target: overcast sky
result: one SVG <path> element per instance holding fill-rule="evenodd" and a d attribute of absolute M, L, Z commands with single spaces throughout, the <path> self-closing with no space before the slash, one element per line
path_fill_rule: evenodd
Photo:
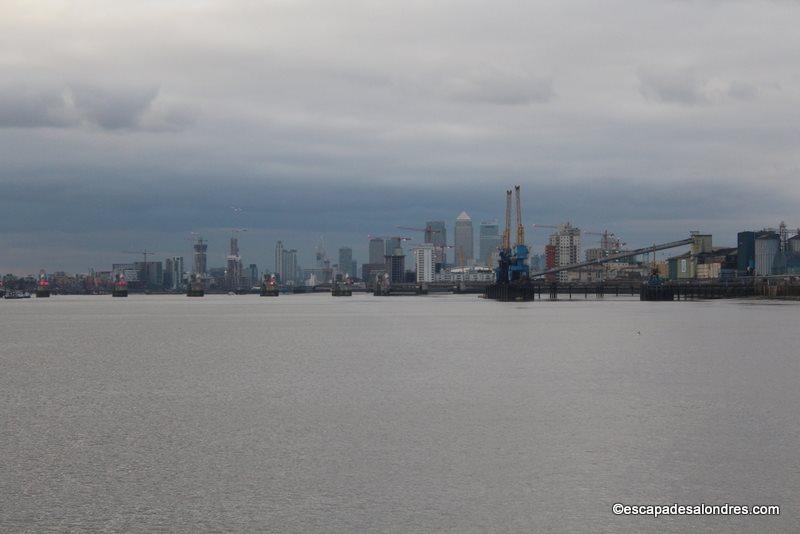
<path fill-rule="evenodd" d="M 800 223 L 800 3 L 791 0 L 557 1 L 252 1 L 187 2 L 27 1 L 2 0 L 0 14 L 0 272 L 108 269 L 112 261 L 135 259 L 121 252 L 146 247 L 167 255 L 190 255 L 190 231 L 210 238 L 209 265 L 222 265 L 231 227 L 247 227 L 240 240 L 244 262 L 270 267 L 275 240 L 299 249 L 301 263 L 308 265 L 321 234 L 333 256 L 340 245 L 352 246 L 360 263 L 366 259 L 367 234 L 396 234 L 395 225 L 419 226 L 432 219 L 447 220 L 450 238 L 455 217 L 465 209 L 475 220 L 502 218 L 505 188 L 522 183 L 525 223 L 553 224 L 569 220 L 588 230 L 612 229 L 631 246 L 682 238 L 692 229 L 715 233 L 715 244 L 734 244 L 737 230 Z M 528 230 L 538 254 L 546 235 Z"/>

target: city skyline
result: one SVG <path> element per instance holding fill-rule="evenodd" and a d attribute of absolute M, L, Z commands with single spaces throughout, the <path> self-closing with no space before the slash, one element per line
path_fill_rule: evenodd
<path fill-rule="evenodd" d="M 245 234 L 237 231 L 235 238 L 228 234 L 223 241 L 213 243 L 228 249 L 226 254 L 219 254 L 205 237 L 197 232 L 192 232 L 193 237 L 201 240 L 191 242 L 187 240 L 183 250 L 168 252 L 148 251 L 151 260 L 164 264 L 165 274 L 168 269 L 167 261 L 184 258 L 185 273 L 197 272 L 198 260 L 207 272 L 212 269 L 230 269 L 233 247 L 240 251 L 239 243 Z M 267 272 L 278 274 L 285 268 L 277 266 L 285 260 L 285 252 L 291 253 L 291 262 L 299 271 L 316 267 L 314 255 L 325 240 L 324 236 L 317 236 L 317 242 L 314 249 L 285 248 L 284 239 L 265 244 L 248 240 L 249 247 L 236 260 L 240 270 L 239 277 L 246 264 Z M 342 251 L 347 250 L 351 261 L 358 265 L 356 274 L 360 277 L 360 265 L 373 262 L 371 245 L 380 243 L 385 258 L 389 253 L 388 247 L 394 243 L 394 239 L 385 239 L 370 234 L 366 236 L 360 246 L 351 246 L 347 244 L 332 244 L 325 252 L 331 266 L 338 266 Z M 111 253 L 113 261 L 107 265 L 101 262 L 82 270 L 72 270 L 50 265 L 40 265 L 29 271 L 22 269 L 0 271 L 0 275 L 11 274 L 18 276 L 31 275 L 42 270 L 48 272 L 87 273 L 91 271 L 102 272 L 116 265 L 141 263 L 141 252 L 124 251 Z M 531 247 L 533 256 L 540 256 L 544 259 L 548 253 L 547 248 L 564 226 L 575 229 L 580 233 L 589 229 L 565 221 L 556 226 L 541 226 L 541 223 L 525 224 L 529 229 L 525 242 Z M 578 239 L 577 251 L 557 265 L 568 265 L 576 259 L 583 261 L 583 254 L 590 249 L 601 250 L 602 239 L 587 235 Z M 480 232 L 487 226 L 492 228 L 499 223 L 495 220 L 479 222 L 479 232 L 472 232 L 472 248 L 479 252 L 485 244 Z M 409 263 L 414 256 L 413 249 L 424 244 L 424 237 L 420 235 L 400 244 Z M 738 233 L 743 229 L 727 229 L 719 239 L 726 246 L 735 246 Z M 750 225 L 746 227 L 756 231 L 777 230 L 779 225 L 774 224 Z M 484 265 L 483 254 L 474 254 L 469 264 Z M 460 263 L 451 253 L 445 265 L 457 267 Z M 800 226 L 794 226 L 790 223 L 786 228 L 793 235 L 800 235 Z M 626 244 L 627 249 L 646 247 L 651 243 Z M 625 239 L 611 232 L 612 240 L 618 244 Z M 455 236 L 455 224 L 444 224 L 445 231 L 450 230 Z M 454 241 L 449 241 L 445 243 L 451 251 L 457 248 Z M 660 251 L 656 256 L 662 259 L 669 256 L 670 252 Z M 265 257 L 263 253 L 266 248 L 271 248 L 273 253 Z M 199 260 L 197 255 L 198 245 L 203 251 Z M 282 262 L 275 262 L 280 253 L 284 256 Z M 492 242 L 499 242 L 499 236 L 493 234 Z M 404 231 L 396 230 L 393 234 L 400 235 Z M 598 235 L 596 230 L 587 233 Z M 415 266 L 412 261 L 406 268 Z"/>

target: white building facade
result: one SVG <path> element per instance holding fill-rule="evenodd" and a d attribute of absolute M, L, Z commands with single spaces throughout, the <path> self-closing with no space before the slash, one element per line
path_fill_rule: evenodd
<path fill-rule="evenodd" d="M 435 246 L 431 243 L 427 243 L 416 247 L 413 251 L 416 270 L 416 282 L 433 282 L 435 273 Z"/>
<path fill-rule="evenodd" d="M 551 235 L 548 243 L 555 248 L 555 267 L 562 267 L 580 262 L 581 242 L 581 233 L 579 228 L 574 227 L 568 222 L 563 224 L 559 225 L 557 232 Z M 569 274 L 566 270 L 556 274 L 559 281 L 564 282 L 568 281 Z"/>

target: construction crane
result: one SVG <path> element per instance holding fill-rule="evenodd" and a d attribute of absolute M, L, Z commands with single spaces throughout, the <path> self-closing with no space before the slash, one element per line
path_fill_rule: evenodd
<path fill-rule="evenodd" d="M 396 239 L 401 241 L 402 242 L 407 241 L 411 241 L 412 239 L 413 238 L 402 236 L 395 236 L 377 235 L 369 234 L 366 236 L 370 239 L 374 238 L 387 239 Z"/>
<path fill-rule="evenodd" d="M 123 251 L 123 253 L 128 254 L 142 254 L 145 267 L 146 269 L 147 263 L 147 257 L 155 254 L 155 252 L 146 250 L 138 251 Z"/>
<path fill-rule="evenodd" d="M 601 236 L 601 248 L 608 250 L 620 249 L 627 244 L 623 242 L 613 233 L 606 230 L 601 232 L 586 230 L 581 230 L 581 233 L 587 235 L 594 235 Z M 540 228 L 559 229 L 561 226 L 546 224 L 532 224 L 533 229 Z"/>
<path fill-rule="evenodd" d="M 406 230 L 420 232 L 424 232 L 425 236 L 425 242 L 430 244 L 433 240 L 433 234 L 441 233 L 441 230 L 435 229 L 430 225 L 428 225 L 424 228 L 420 228 L 401 226 L 397 225 L 396 228 Z"/>

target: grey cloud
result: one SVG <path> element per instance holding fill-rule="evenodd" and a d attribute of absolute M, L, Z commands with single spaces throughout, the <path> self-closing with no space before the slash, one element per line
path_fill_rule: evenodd
<path fill-rule="evenodd" d="M 107 87 L 84 84 L 58 86 L 46 84 L 36 89 L 23 86 L 9 86 L 0 88 L 0 128 L 28 128 L 51 127 L 66 128 L 87 125 L 107 130 L 133 129 L 155 131 L 169 130 L 178 131 L 194 122 L 194 114 L 185 106 L 167 105 L 160 100 L 158 87 Z"/>
<path fill-rule="evenodd" d="M 729 96 L 738 100 L 751 101 L 756 99 L 758 95 L 758 89 L 755 85 L 745 82 L 735 81 L 730 83 L 727 91 Z"/>
<path fill-rule="evenodd" d="M 641 94 L 649 99 L 662 102 L 686 105 L 704 105 L 710 102 L 707 85 L 705 81 L 698 78 L 694 72 L 688 69 L 678 70 L 664 70 L 658 71 L 650 69 L 640 69 L 638 73 Z"/>
<path fill-rule="evenodd" d="M 94 86 L 79 85 L 70 88 L 75 106 L 86 120 L 106 129 L 131 129 L 137 126 L 141 117 L 158 95 L 158 88 L 123 88 L 111 90 Z"/>
<path fill-rule="evenodd" d="M 0 87 L 0 127 L 32 128 L 39 127 L 64 127 L 77 125 L 79 121 L 79 116 L 70 104 L 70 97 L 67 90 L 32 90 L 28 88 L 18 86 Z"/>
<path fill-rule="evenodd" d="M 727 97 L 741 101 L 754 101 L 758 96 L 759 92 L 756 85 L 747 82 L 735 80 L 730 82 L 700 77 L 693 69 L 683 69 L 673 70 L 667 69 L 657 70 L 640 68 L 638 72 L 641 94 L 651 100 L 667 103 L 694 106 L 722 103 Z"/>
<path fill-rule="evenodd" d="M 538 78 L 524 73 L 514 72 L 504 72 L 488 68 L 483 70 L 450 77 L 445 83 L 446 90 L 449 96 L 457 101 L 469 103 L 484 103 L 508 106 L 517 106 L 548 102 L 555 96 L 552 79 L 546 78 Z"/>

